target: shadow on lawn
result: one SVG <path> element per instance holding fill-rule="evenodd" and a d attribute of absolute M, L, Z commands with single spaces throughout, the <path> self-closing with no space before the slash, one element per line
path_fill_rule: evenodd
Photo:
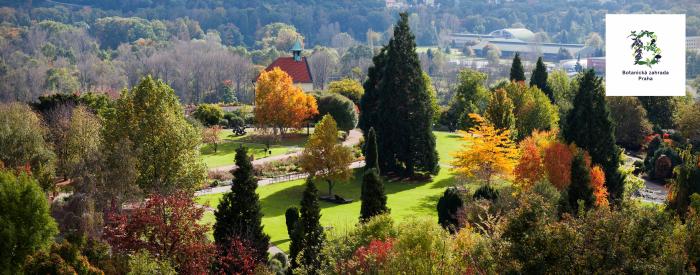
<path fill-rule="evenodd" d="M 280 190 L 260 200 L 266 217 L 274 217 L 283 215 L 287 208 L 291 206 L 299 207 L 299 203 L 305 186 L 305 182 Z M 354 171 L 354 178 L 348 183 L 335 183 L 333 193 L 347 199 L 352 199 L 354 203 L 360 203 L 361 181 L 361 175 L 364 170 L 360 167 Z M 385 193 L 388 195 L 405 191 L 419 187 L 425 184 L 430 184 L 430 182 L 420 182 L 420 183 L 404 181 L 385 182 Z M 315 181 L 317 189 L 319 189 L 319 195 L 327 195 L 327 183 L 324 181 Z M 320 205 L 321 209 L 325 209 L 340 206 L 343 204 L 336 204 L 320 201 Z"/>

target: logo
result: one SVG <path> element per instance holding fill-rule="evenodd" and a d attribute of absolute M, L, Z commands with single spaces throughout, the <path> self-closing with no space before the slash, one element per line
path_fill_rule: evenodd
<path fill-rule="evenodd" d="M 645 30 L 638 31 L 631 31 L 628 37 L 632 39 L 631 49 L 633 49 L 634 65 L 645 65 L 650 68 L 654 65 L 659 63 L 661 58 L 661 49 L 657 47 L 657 37 L 655 33 L 651 31 Z"/>

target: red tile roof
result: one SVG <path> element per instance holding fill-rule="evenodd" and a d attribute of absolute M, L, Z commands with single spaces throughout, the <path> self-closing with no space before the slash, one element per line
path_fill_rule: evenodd
<path fill-rule="evenodd" d="M 269 71 L 276 67 L 278 67 L 284 71 L 292 77 L 294 83 L 312 83 L 312 78 L 306 57 L 302 57 L 302 61 L 296 61 L 291 57 L 280 57 L 270 64 L 264 71 Z"/>

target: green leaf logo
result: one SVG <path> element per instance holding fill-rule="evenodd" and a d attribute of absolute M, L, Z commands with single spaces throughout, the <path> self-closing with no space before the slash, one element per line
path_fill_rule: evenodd
<path fill-rule="evenodd" d="M 631 49 L 633 50 L 632 56 L 634 57 L 634 65 L 645 65 L 651 68 L 655 64 L 659 64 L 661 57 L 661 49 L 657 47 L 657 37 L 655 33 L 651 31 L 645 30 L 638 31 L 631 31 L 628 37 L 632 39 Z"/>

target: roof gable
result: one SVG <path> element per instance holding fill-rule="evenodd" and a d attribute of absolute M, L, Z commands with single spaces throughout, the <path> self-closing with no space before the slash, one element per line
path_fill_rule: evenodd
<path fill-rule="evenodd" d="M 290 75 L 294 83 L 313 83 L 312 78 L 309 67 L 306 57 L 302 57 L 301 61 L 295 61 L 293 57 L 280 57 L 270 64 L 264 71 L 270 71 L 276 67 L 278 67 L 285 72 Z"/>

